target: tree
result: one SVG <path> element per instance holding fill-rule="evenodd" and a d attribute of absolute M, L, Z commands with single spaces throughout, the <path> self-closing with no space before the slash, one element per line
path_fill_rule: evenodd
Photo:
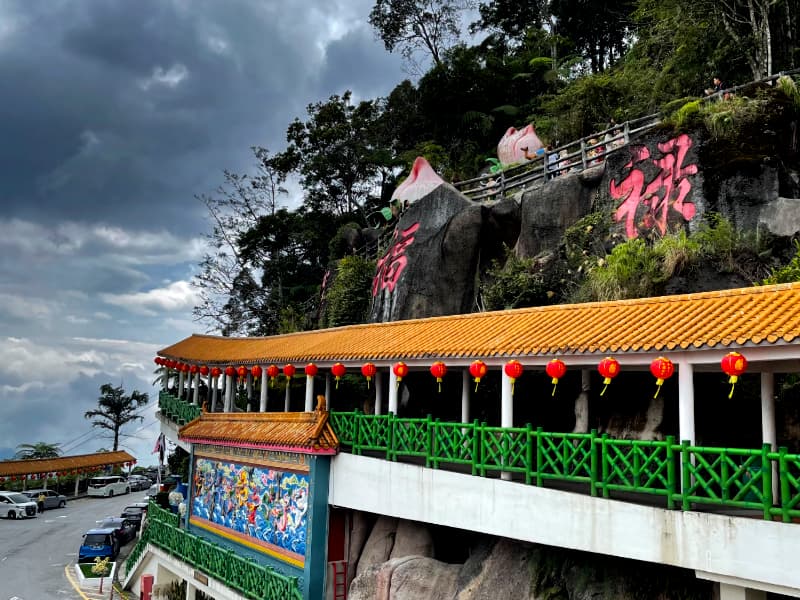
<path fill-rule="evenodd" d="M 223 171 L 225 180 L 214 196 L 202 195 L 198 197 L 205 205 L 213 225 L 212 231 L 206 235 L 209 249 L 200 263 L 200 272 L 191 282 L 200 291 L 201 302 L 192 310 L 196 318 L 210 322 L 213 328 L 222 331 L 224 335 L 252 332 L 258 328 L 258 317 L 247 308 L 231 300 L 238 297 L 252 296 L 259 276 L 260 263 L 268 257 L 257 255 L 252 256 L 250 261 L 241 256 L 241 238 L 265 215 L 275 216 L 280 196 L 288 193 L 283 186 L 286 174 L 276 163 L 276 158 L 266 148 L 252 147 L 257 162 L 257 170 L 254 176 L 236 174 L 227 170 Z"/>
<path fill-rule="evenodd" d="M 138 409 L 146 405 L 148 401 L 148 394 L 134 390 L 130 395 L 126 395 L 122 386 L 115 387 L 110 384 L 104 384 L 100 387 L 101 395 L 98 399 L 98 409 L 87 411 L 84 415 L 86 419 L 92 419 L 92 426 L 108 430 L 113 438 L 113 451 L 118 451 L 121 428 L 128 423 L 143 420 L 142 416 L 135 413 Z"/>
<path fill-rule="evenodd" d="M 460 17 L 462 12 L 473 7 L 474 3 L 470 0 L 377 0 L 370 13 L 369 22 L 376 31 L 377 37 L 383 41 L 387 51 L 392 52 L 397 48 L 409 64 L 416 66 L 415 54 L 423 49 L 429 53 L 436 66 L 441 64 L 444 52 L 459 40 L 460 28 Z"/>
<path fill-rule="evenodd" d="M 15 459 L 26 460 L 34 459 L 51 458 L 59 457 L 63 452 L 60 448 L 60 444 L 56 443 L 37 442 L 32 444 L 21 444 L 16 447 Z"/>

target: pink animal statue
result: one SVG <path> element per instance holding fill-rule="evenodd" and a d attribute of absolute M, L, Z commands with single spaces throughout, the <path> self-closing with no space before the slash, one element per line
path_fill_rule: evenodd
<path fill-rule="evenodd" d="M 503 166 L 525 162 L 534 158 L 539 150 L 543 148 L 543 144 L 536 134 L 533 124 L 529 124 L 521 130 L 517 130 L 513 127 L 509 128 L 498 144 L 497 151 L 498 158 Z"/>
<path fill-rule="evenodd" d="M 396 188 L 391 198 L 392 204 L 396 201 L 410 204 L 422 198 L 439 186 L 445 183 L 443 179 L 436 173 L 425 158 L 421 157 L 417 157 L 414 162 L 409 176 Z"/>

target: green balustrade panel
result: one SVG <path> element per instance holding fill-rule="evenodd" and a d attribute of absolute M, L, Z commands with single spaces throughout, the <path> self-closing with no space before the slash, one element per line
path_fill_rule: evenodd
<path fill-rule="evenodd" d="M 610 491 L 631 491 L 668 497 L 668 507 L 673 508 L 674 497 L 677 487 L 676 475 L 679 464 L 678 455 L 675 451 L 675 441 L 671 436 L 665 441 L 646 441 L 613 439 L 604 434 L 599 440 L 601 461 L 601 475 L 594 487 L 601 489 L 604 497 L 608 497 Z"/>
<path fill-rule="evenodd" d="M 197 418 L 201 415 L 201 408 L 184 400 L 178 398 L 166 392 L 163 391 L 159 393 L 159 408 L 161 412 L 171 420 L 179 425 L 183 425 Z"/>
<path fill-rule="evenodd" d="M 536 455 L 536 484 L 541 486 L 546 479 L 585 483 L 593 483 L 593 464 L 592 459 L 594 434 L 553 433 L 545 432 L 539 427 L 535 433 Z"/>
<path fill-rule="evenodd" d="M 541 486 L 550 481 L 588 484 L 591 494 L 610 497 L 612 493 L 641 494 L 663 497 L 667 508 L 690 510 L 697 504 L 761 511 L 765 520 L 779 518 L 786 522 L 800 519 L 800 455 L 790 454 L 784 449 L 772 453 L 767 445 L 760 449 L 690 447 L 687 441 L 679 445 L 671 436 L 664 440 L 621 440 L 605 435 L 545 432 L 541 429 L 491 427 L 481 423 L 442 422 L 437 419 L 404 419 L 392 415 L 365 415 L 357 411 L 352 413 L 331 413 L 331 423 L 344 446 L 358 454 L 369 452 L 394 460 L 424 461 L 425 467 L 469 470 L 474 475 L 495 477 L 502 473 L 512 473 L 527 483 Z"/>
<path fill-rule="evenodd" d="M 126 568 L 129 572 L 135 565 L 148 543 L 152 543 L 249 598 L 261 600 L 302 600 L 302 594 L 296 577 L 285 576 L 270 568 L 257 563 L 252 559 L 240 557 L 232 550 L 224 548 L 186 531 L 179 526 L 178 516 L 151 503 L 148 509 L 148 525 L 126 561 Z"/>

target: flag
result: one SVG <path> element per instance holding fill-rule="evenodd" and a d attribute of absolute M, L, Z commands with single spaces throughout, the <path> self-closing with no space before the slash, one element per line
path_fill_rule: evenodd
<path fill-rule="evenodd" d="M 152 453 L 158 453 L 163 461 L 163 455 L 165 443 L 164 434 L 160 433 L 157 439 Z"/>

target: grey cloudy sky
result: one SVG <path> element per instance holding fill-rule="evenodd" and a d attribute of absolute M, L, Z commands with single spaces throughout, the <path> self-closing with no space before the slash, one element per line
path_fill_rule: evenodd
<path fill-rule="evenodd" d="M 100 385 L 108 383 L 153 394 L 153 360 L 156 350 L 205 328 L 191 321 L 195 295 L 189 283 L 204 248 L 202 236 L 208 228 L 204 206 L 193 196 L 211 192 L 222 182 L 222 168 L 244 173 L 252 166 L 251 145 L 261 145 L 275 151 L 284 149 L 286 126 L 311 103 L 351 89 L 357 99 L 384 96 L 405 77 L 399 58 L 386 53 L 366 22 L 372 0 L 136 0 L 0 0 L 0 378 L 0 458 L 22 443 L 59 442 L 68 453 L 92 452 L 111 443 L 93 433 L 82 413 L 96 406 Z M 152 402 L 141 425 L 128 428 L 139 437 L 123 442 L 144 464 L 152 464 L 156 429 Z"/>

